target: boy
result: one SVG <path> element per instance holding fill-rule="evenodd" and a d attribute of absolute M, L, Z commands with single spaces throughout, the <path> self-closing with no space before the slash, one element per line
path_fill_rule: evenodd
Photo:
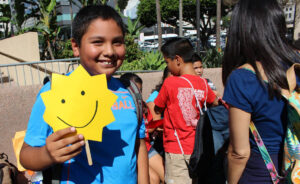
<path fill-rule="evenodd" d="M 164 136 L 165 162 L 165 182 L 174 184 L 193 183 L 189 176 L 185 158 L 188 162 L 193 150 L 195 135 L 195 127 L 199 118 L 199 109 L 196 101 L 195 94 L 197 95 L 201 108 L 202 108 L 205 101 L 210 104 L 218 105 L 215 95 L 206 83 L 206 80 L 196 75 L 193 66 L 192 60 L 193 52 L 193 48 L 190 42 L 184 38 L 174 38 L 166 42 L 161 49 L 169 70 L 173 75 L 165 80 L 157 98 L 155 100 L 155 112 L 162 112 L 164 109 Z M 182 151 L 177 140 L 174 134 L 175 130 L 176 130 L 182 149 Z"/>
<path fill-rule="evenodd" d="M 202 77 L 204 68 L 203 69 L 203 65 L 200 57 L 197 53 L 194 53 L 193 58 L 193 67 L 195 71 L 195 72 L 198 76 Z M 217 96 L 216 86 L 213 83 L 212 81 L 207 78 L 206 77 L 207 82 L 210 87 L 214 92 Z"/>
<path fill-rule="evenodd" d="M 103 129 L 103 142 L 89 141 L 93 162 L 93 166 L 88 166 L 84 146 L 84 137 L 81 135 L 65 136 L 77 131 L 74 127 L 68 128 L 53 132 L 43 119 L 43 115 L 45 107 L 39 94 L 33 107 L 22 149 L 20 155 L 21 162 L 24 167 L 33 170 L 42 170 L 55 164 L 62 164 L 61 183 L 101 183 L 116 184 L 125 182 L 134 184 L 137 183 L 137 176 L 136 171 L 138 166 L 138 179 L 139 183 L 149 183 L 148 172 L 147 152 L 144 141 L 145 132 L 144 123 L 138 124 L 133 100 L 129 93 L 119 80 L 112 77 L 115 72 L 122 64 L 125 54 L 124 35 L 125 31 L 121 17 L 115 10 L 108 6 L 95 5 L 85 7 L 80 10 L 76 16 L 73 23 L 73 31 L 72 48 L 75 56 L 80 58 L 81 64 L 91 75 L 106 74 L 108 83 L 108 87 L 118 98 L 116 103 L 112 108 L 113 113 L 116 120 Z M 40 93 L 50 90 L 50 83 L 48 83 L 41 89 Z M 131 104 L 131 107 L 124 106 L 124 104 Z"/>

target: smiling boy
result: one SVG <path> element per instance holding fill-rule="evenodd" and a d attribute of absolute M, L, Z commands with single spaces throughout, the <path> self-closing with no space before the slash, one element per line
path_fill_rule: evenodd
<path fill-rule="evenodd" d="M 50 81 L 41 90 L 33 107 L 28 126 L 23 146 L 20 155 L 20 161 L 25 168 L 38 171 L 43 170 L 55 164 L 62 164 L 62 170 L 60 179 L 61 183 L 103 183 L 111 184 L 125 183 L 149 183 L 147 155 L 147 152 L 144 140 L 145 132 L 145 128 L 144 123 L 138 124 L 136 112 L 135 108 L 112 108 L 115 119 L 115 121 L 108 125 L 103 130 L 102 142 L 90 141 L 89 142 L 93 160 L 93 166 L 89 166 L 87 162 L 85 150 L 82 146 L 84 145 L 84 137 L 80 135 L 65 136 L 77 132 L 74 127 L 64 129 L 54 132 L 48 124 L 44 121 L 43 116 L 45 107 L 40 94 L 46 91 L 50 90 Z M 73 34 L 72 45 L 74 56 L 80 57 L 81 64 L 90 75 L 106 74 L 108 89 L 118 96 L 116 106 L 121 103 L 134 104 L 133 100 L 128 91 L 119 80 L 112 77 L 115 72 L 122 64 L 125 54 L 124 36 L 125 32 L 122 20 L 115 10 L 108 6 L 95 5 L 82 8 L 75 17 L 73 24 Z"/>

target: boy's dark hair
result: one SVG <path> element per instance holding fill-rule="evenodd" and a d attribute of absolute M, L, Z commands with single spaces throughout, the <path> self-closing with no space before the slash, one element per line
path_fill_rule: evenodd
<path fill-rule="evenodd" d="M 91 22 L 99 18 L 104 20 L 108 20 L 110 19 L 114 20 L 121 29 L 124 36 L 125 34 L 125 28 L 121 17 L 112 7 L 105 5 L 89 5 L 91 6 L 86 6 L 80 9 L 80 10 L 75 17 L 73 22 L 72 25 L 73 27 L 72 34 L 75 41 L 79 46 L 80 47 L 82 37 L 86 32 Z"/>
<path fill-rule="evenodd" d="M 202 60 L 200 56 L 196 53 L 194 53 L 192 57 L 192 61 L 194 62 L 199 61 L 202 63 Z"/>
<path fill-rule="evenodd" d="M 191 43 L 188 39 L 184 38 L 176 37 L 177 38 L 173 38 L 166 41 L 161 48 L 161 51 L 165 57 L 169 58 L 174 59 L 176 55 L 181 56 L 185 63 L 186 62 L 192 62 L 192 57 L 194 53 L 194 51 L 193 47 Z"/>
<path fill-rule="evenodd" d="M 132 73 L 128 72 L 130 73 L 126 73 L 120 76 L 120 79 L 130 80 L 135 82 L 136 83 L 144 84 L 143 83 L 143 82 L 141 78 L 136 74 Z"/>

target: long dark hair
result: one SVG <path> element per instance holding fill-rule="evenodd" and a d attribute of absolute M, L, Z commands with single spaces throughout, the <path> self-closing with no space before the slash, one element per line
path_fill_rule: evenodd
<path fill-rule="evenodd" d="M 163 84 L 163 83 L 168 76 L 169 72 L 168 67 L 165 67 L 165 68 L 163 72 L 163 76 L 161 82 L 154 87 L 156 88 L 152 90 L 152 92 L 157 91 L 159 92 Z"/>
<path fill-rule="evenodd" d="M 271 97 L 280 95 L 280 88 L 288 89 L 288 86 L 285 73 L 286 69 L 294 63 L 299 61 L 299 57 L 295 48 L 289 44 L 285 36 L 287 31 L 286 28 L 285 17 L 283 12 L 276 0 L 240 0 L 236 5 L 232 13 L 230 27 L 223 60 L 222 73 L 223 84 L 225 85 L 228 77 L 233 70 L 246 63 L 251 64 L 258 76 L 259 79 L 263 85 L 262 77 L 257 68 L 256 61 L 260 61 L 263 68 L 269 84 L 268 86 L 268 90 Z"/>

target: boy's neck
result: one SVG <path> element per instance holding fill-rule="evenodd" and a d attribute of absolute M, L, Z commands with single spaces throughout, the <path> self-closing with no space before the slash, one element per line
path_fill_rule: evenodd
<path fill-rule="evenodd" d="M 180 72 L 180 76 L 183 75 L 189 74 L 190 75 L 196 75 L 195 71 L 193 67 L 193 63 L 185 63 L 181 65 Z"/>

